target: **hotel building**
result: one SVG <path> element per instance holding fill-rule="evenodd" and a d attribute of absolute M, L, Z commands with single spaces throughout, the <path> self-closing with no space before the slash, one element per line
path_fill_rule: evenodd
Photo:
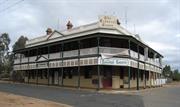
<path fill-rule="evenodd" d="M 53 30 L 48 28 L 45 35 L 27 41 L 25 47 L 25 48 L 14 51 L 15 60 L 14 63 L 14 71 L 20 71 L 25 73 L 24 82 L 27 83 L 54 85 L 68 87 L 86 88 L 103 89 L 111 89 L 132 88 L 137 89 L 142 88 L 160 86 L 160 79 L 162 71 L 162 60 L 163 56 L 145 43 L 141 39 L 138 35 L 133 34 L 121 26 L 120 22 L 116 17 L 112 16 L 100 16 L 97 22 L 73 28 L 72 22 L 71 24 L 70 20 L 67 24 L 67 30 L 61 31 Z"/>

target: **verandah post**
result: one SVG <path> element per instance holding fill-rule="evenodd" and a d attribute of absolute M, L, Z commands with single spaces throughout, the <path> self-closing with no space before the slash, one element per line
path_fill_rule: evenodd
<path fill-rule="evenodd" d="M 98 76 L 98 86 L 97 90 L 100 90 L 100 69 L 99 64 L 97 64 L 97 68 Z M 100 38 L 98 36 L 97 41 L 98 42 L 97 45 L 98 45 L 97 48 L 97 56 L 98 54 L 97 60 L 99 60 L 99 42 Z"/>
<path fill-rule="evenodd" d="M 130 89 L 130 80 L 131 72 L 130 65 L 128 65 L 128 89 Z M 129 51 L 128 49 L 129 59 L 131 57 L 130 50 L 130 40 L 128 40 L 128 45 Z"/>
<path fill-rule="evenodd" d="M 78 42 L 78 89 L 80 89 L 80 74 L 81 76 L 80 71 L 80 39 Z"/>
<path fill-rule="evenodd" d="M 48 66 L 47 70 L 48 80 L 48 86 L 49 84 L 49 73 L 50 75 L 49 70 L 49 45 L 48 47 L 48 64 L 47 62 Z"/>
<path fill-rule="evenodd" d="M 63 62 L 64 50 L 63 52 L 64 43 L 62 43 L 61 48 L 61 60 L 62 58 L 61 67 L 61 86 L 63 86 L 63 79 L 64 73 L 63 68 L 63 64 L 64 60 Z"/>
<path fill-rule="evenodd" d="M 138 63 L 138 67 L 137 76 L 137 90 L 139 90 L 139 45 L 137 46 L 138 54 L 138 61 L 137 59 Z"/>

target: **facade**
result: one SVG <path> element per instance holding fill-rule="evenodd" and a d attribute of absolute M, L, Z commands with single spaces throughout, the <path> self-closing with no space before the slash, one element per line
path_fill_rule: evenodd
<path fill-rule="evenodd" d="M 27 41 L 25 48 L 14 51 L 15 58 L 14 65 L 14 71 L 19 71 L 24 72 L 25 76 L 24 82 L 28 83 L 43 84 L 52 85 L 74 87 L 80 88 L 109 89 L 133 88 L 137 89 L 142 88 L 159 86 L 161 82 L 160 80 L 162 69 L 162 60 L 163 56 L 150 47 L 141 40 L 139 36 L 131 33 L 122 27 L 119 22 L 117 18 L 113 16 L 100 16 L 98 22 L 93 23 L 86 25 L 74 28 L 70 21 L 67 25 L 67 30 L 63 31 L 60 31 L 48 29 L 46 35 Z"/>

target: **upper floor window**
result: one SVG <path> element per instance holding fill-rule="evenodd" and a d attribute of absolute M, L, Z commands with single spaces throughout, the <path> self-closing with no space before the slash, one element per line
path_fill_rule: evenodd
<path fill-rule="evenodd" d="M 148 56 L 149 58 L 153 58 L 154 57 L 154 53 L 150 51 L 148 51 Z"/>
<path fill-rule="evenodd" d="M 37 54 L 37 49 L 33 49 L 29 51 L 29 56 L 31 57 L 32 56 L 36 56 Z"/>
<path fill-rule="evenodd" d="M 62 47 L 61 48 L 61 44 L 57 44 L 55 45 L 51 45 L 49 48 L 49 53 L 53 53 L 60 52 Z"/>
<path fill-rule="evenodd" d="M 144 48 L 140 46 L 139 47 L 139 53 L 143 55 L 144 55 Z"/>
<path fill-rule="evenodd" d="M 79 48 L 78 45 L 78 41 L 72 41 L 74 42 L 69 42 L 64 44 L 64 51 L 77 50 Z"/>
<path fill-rule="evenodd" d="M 96 47 L 97 45 L 97 38 L 91 38 L 82 40 L 81 39 L 80 46 L 81 49 L 86 48 Z"/>
<path fill-rule="evenodd" d="M 48 54 L 48 47 L 42 47 L 38 49 L 38 55 L 47 54 Z"/>
<path fill-rule="evenodd" d="M 100 46 L 110 47 L 123 48 L 128 48 L 128 40 L 124 39 L 115 38 L 111 38 L 103 37 L 104 38 L 100 38 Z"/>
<path fill-rule="evenodd" d="M 130 42 L 130 49 L 136 52 L 138 52 L 138 48 L 136 43 L 132 42 Z"/>

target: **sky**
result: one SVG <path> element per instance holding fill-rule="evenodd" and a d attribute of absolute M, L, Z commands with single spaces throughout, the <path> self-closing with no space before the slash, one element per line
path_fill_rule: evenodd
<path fill-rule="evenodd" d="M 180 0 L 88 0 L 27 0 L 0 0 L 0 34 L 5 32 L 8 33 L 11 39 L 11 45 L 13 45 L 18 38 L 22 35 L 27 36 L 29 39 L 40 36 L 45 35 L 45 30 L 49 27 L 61 31 L 65 29 L 67 21 L 69 20 L 73 23 L 74 27 L 98 21 L 98 16 L 103 15 L 112 15 L 117 17 L 120 21 L 122 26 L 123 26 L 130 31 L 135 34 L 139 34 L 142 40 L 146 42 L 151 47 L 159 52 L 164 56 L 163 61 L 164 65 L 168 64 L 172 66 L 173 69 L 180 69 Z"/>

